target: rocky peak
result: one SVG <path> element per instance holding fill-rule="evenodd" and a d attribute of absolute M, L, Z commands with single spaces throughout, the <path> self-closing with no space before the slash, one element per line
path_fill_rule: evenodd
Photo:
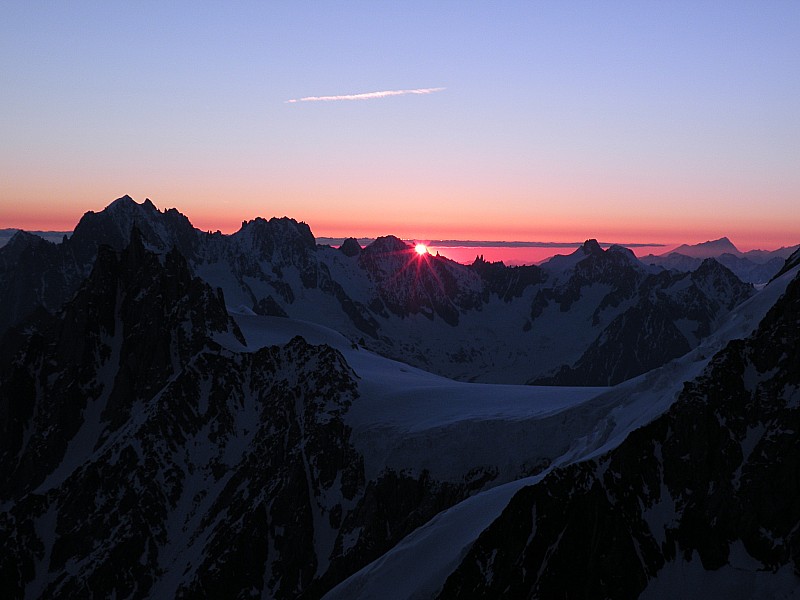
<path fill-rule="evenodd" d="M 157 209 L 149 198 L 141 203 L 137 203 L 132 197 L 126 194 L 110 203 L 106 209 L 107 210 L 112 213 L 128 213 L 140 210 L 152 212 L 157 212 Z"/>
<path fill-rule="evenodd" d="M 138 203 L 129 196 L 126 195 L 115 200 L 99 213 L 88 212 L 87 215 L 102 215 L 109 221 L 115 223 L 120 230 L 129 231 L 132 225 L 137 222 L 143 223 L 158 218 L 160 212 L 148 198 L 143 203 Z"/>
<path fill-rule="evenodd" d="M 690 274 L 691 281 L 700 288 L 706 296 L 715 301 L 729 310 L 751 296 L 754 292 L 753 285 L 742 282 L 733 272 L 713 258 L 706 258 L 697 269 Z"/>
<path fill-rule="evenodd" d="M 521 296 L 526 288 L 544 282 L 547 277 L 544 271 L 536 265 L 532 265 L 508 267 L 501 261 L 495 262 L 485 261 L 483 256 L 478 256 L 469 268 L 480 275 L 491 293 L 495 293 L 506 302 L 510 302 L 513 298 Z"/>
<path fill-rule="evenodd" d="M 705 276 L 717 273 L 721 273 L 727 270 L 722 264 L 712 257 L 713 258 L 707 258 L 702 261 L 699 267 L 694 271 L 700 274 L 698 275 Z"/>
<path fill-rule="evenodd" d="M 241 228 L 233 237 L 243 240 L 245 244 L 262 253 L 265 257 L 270 257 L 278 250 L 282 248 L 288 248 L 295 252 L 309 251 L 314 252 L 316 248 L 316 240 L 307 224 L 286 217 L 266 219 L 259 217 L 250 221 L 244 221 Z"/>
<path fill-rule="evenodd" d="M 617 252 L 609 254 L 601 248 L 596 239 L 587 239 L 584 244 L 568 255 L 563 255 L 557 254 L 540 265 L 546 270 L 557 273 L 564 273 L 575 269 L 577 265 L 590 259 L 598 259 L 603 260 L 607 256 L 616 256 Z"/>
<path fill-rule="evenodd" d="M 145 246 L 157 251 L 164 252 L 177 246 L 184 255 L 191 256 L 197 243 L 197 232 L 186 217 L 174 209 L 161 213 L 148 198 L 140 205 L 127 195 L 114 201 L 102 211 L 97 213 L 90 211 L 83 215 L 69 241 L 69 246 L 82 263 L 91 263 L 100 245 L 108 245 L 117 250 L 121 250 L 127 246 L 130 240 L 131 229 L 135 226 L 140 230 Z"/>
<path fill-rule="evenodd" d="M 381 254 L 390 254 L 408 252 L 412 250 L 411 246 L 393 235 L 378 237 L 374 242 L 366 247 L 363 251 L 366 256 L 371 256 Z"/>
<path fill-rule="evenodd" d="M 581 248 L 581 252 L 587 256 L 596 255 L 600 255 L 604 252 L 596 239 L 587 239 Z"/>
<path fill-rule="evenodd" d="M 696 258 L 706 258 L 719 256 L 726 253 L 741 256 L 741 252 L 736 247 L 727 237 L 723 237 L 716 240 L 712 240 L 693 245 L 684 244 L 673 250 L 676 253 Z"/>
<path fill-rule="evenodd" d="M 628 260 L 632 264 L 636 264 L 639 262 L 634 253 L 630 249 L 623 246 L 614 244 L 608 248 L 607 252 L 613 255 L 617 255 L 623 257 Z"/>
<path fill-rule="evenodd" d="M 602 250 L 596 240 L 588 240 L 581 249 L 587 256 L 575 265 L 575 276 L 587 282 L 604 282 L 616 285 L 623 279 L 637 278 L 644 273 L 644 267 L 635 257 L 630 250 L 617 246 L 613 246 L 606 251 Z"/>
<path fill-rule="evenodd" d="M 110 203 L 107 208 L 111 209 L 130 208 L 137 204 L 130 195 L 125 194 Z M 145 201 L 149 203 L 149 199 Z"/>
<path fill-rule="evenodd" d="M 0 262 L 11 264 L 17 261 L 22 253 L 29 249 L 41 247 L 47 244 L 53 247 L 53 244 L 36 235 L 19 229 L 0 250 Z"/>
<path fill-rule="evenodd" d="M 375 284 L 382 304 L 398 316 L 420 313 L 432 320 L 436 314 L 453 327 L 458 323 L 460 311 L 473 308 L 479 304 L 482 288 L 480 277 L 471 269 L 442 257 L 417 254 L 411 246 L 394 236 L 385 236 L 377 239 L 363 250 L 359 257 L 359 263 Z"/>
<path fill-rule="evenodd" d="M 354 238 L 350 237 L 350 238 L 345 239 L 343 243 L 339 247 L 339 251 L 343 253 L 345 256 L 352 257 L 357 256 L 361 253 L 362 249 L 358 241 Z"/>

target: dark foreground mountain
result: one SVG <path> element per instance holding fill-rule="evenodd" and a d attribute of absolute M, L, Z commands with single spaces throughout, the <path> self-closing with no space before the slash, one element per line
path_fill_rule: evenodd
<path fill-rule="evenodd" d="M 734 341 L 716 355 L 701 376 L 686 384 L 679 398 L 666 414 L 633 433 L 618 448 L 599 458 L 554 471 L 539 484 L 518 492 L 498 520 L 482 534 L 447 582 L 439 597 L 636 598 L 692 597 L 701 589 L 706 597 L 764 598 L 789 597 L 800 588 L 800 313 L 800 277 L 796 277 L 750 338 Z"/>
<path fill-rule="evenodd" d="M 133 226 L 140 230 L 146 248 L 163 253 L 177 248 L 195 274 L 224 291 L 229 308 L 311 321 L 333 328 L 364 347 L 430 371 L 461 380 L 506 383 L 545 382 L 563 385 L 609 385 L 644 372 L 693 349 L 731 308 L 754 292 L 719 264 L 711 262 L 691 273 L 651 273 L 626 249 L 614 246 L 605 252 L 591 239 L 573 255 L 546 267 L 512 267 L 478 260 L 468 267 L 438 256 L 418 255 L 409 245 L 391 236 L 380 238 L 364 249 L 350 239 L 338 249 L 316 245 L 309 226 L 287 218 L 247 221 L 231 236 L 197 230 L 177 210 L 158 211 L 149 200 L 139 204 L 124 196 L 99 213 L 86 213 L 70 238 L 57 245 L 20 231 L 0 252 L 0 333 L 41 306 L 52 314 L 73 296 L 91 268 L 99 246 L 105 243 L 118 251 L 127 246 Z"/>
<path fill-rule="evenodd" d="M 695 299 L 710 290 L 734 306 L 688 355 L 613 388 L 547 388 L 456 383 L 377 356 L 330 330 L 291 318 L 252 314 L 248 304 L 229 314 L 227 294 L 192 274 L 238 264 L 242 270 L 215 274 L 225 285 L 237 277 L 255 291 L 272 275 L 268 288 L 295 298 L 278 307 L 323 310 L 338 288 L 319 273 L 370 273 L 359 281 L 384 285 L 370 314 L 387 313 L 381 328 L 418 320 L 454 330 L 487 308 L 466 308 L 488 294 L 490 306 L 509 304 L 541 283 L 539 269 L 512 270 L 486 263 L 452 272 L 450 262 L 406 262 L 405 250 L 392 237 L 358 253 L 312 247 L 302 225 L 287 219 L 250 222 L 234 253 L 226 236 L 212 234 L 198 247 L 189 235 L 183 249 L 194 252 L 195 264 L 165 243 L 157 253 L 137 224 L 122 250 L 98 245 L 87 277 L 60 311 L 37 310 L 3 337 L 0 354 L 0 584 L 7 597 L 203 597 L 332 598 L 494 595 L 496 588 L 534 592 L 514 549 L 545 543 L 542 589 L 553 590 L 558 574 L 591 582 L 610 555 L 629 568 L 630 581 L 621 582 L 613 568 L 597 588 L 628 594 L 663 590 L 687 553 L 696 553 L 692 577 L 707 585 L 730 564 L 749 586 L 749 571 L 764 569 L 765 586 L 796 585 L 797 426 L 798 280 L 775 302 L 797 265 L 756 295 L 710 261 L 701 276 L 639 273 L 624 249 L 599 250 L 589 242 L 564 270 L 544 275 L 553 285 L 536 289 L 543 314 L 559 314 L 604 301 L 622 314 L 641 298 L 641 281 L 648 282 L 649 297 Z M 521 504 L 538 530 L 510 518 Z M 413 569 L 393 568 L 402 552 L 411 553 Z M 495 567 L 476 583 L 471 564 Z M 774 303 L 759 329 L 745 340 L 727 342 L 749 332 Z M 464 272 L 482 284 L 474 289 L 460 284 Z M 172 240 L 160 219 L 149 230 Z M 540 313 L 530 326 L 544 326 Z M 750 298 L 738 303 L 736 289 Z"/>
<path fill-rule="evenodd" d="M 359 394 L 356 376 L 339 351 L 324 345 L 312 346 L 298 336 L 285 344 L 248 350 L 240 329 L 226 312 L 223 295 L 194 276 L 177 250 L 159 256 L 146 250 L 136 229 L 129 246 L 120 252 L 101 245 L 95 266 L 73 299 L 55 316 L 42 312 L 5 336 L 0 373 L 0 584 L 7 598 L 72 597 L 248 597 L 253 593 L 272 598 L 315 597 L 383 552 L 435 514 L 483 486 L 480 467 L 459 481 L 439 482 L 424 472 L 402 473 L 380 468 L 368 481 L 363 456 L 352 446 L 350 426 L 342 419 Z"/>

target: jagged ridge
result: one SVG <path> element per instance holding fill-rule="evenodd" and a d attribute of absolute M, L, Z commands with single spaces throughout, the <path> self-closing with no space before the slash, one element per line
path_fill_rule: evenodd
<path fill-rule="evenodd" d="M 707 572 L 733 565 L 737 589 L 724 592 L 749 597 L 763 584 L 775 594 L 795 589 L 800 581 L 800 455 L 795 437 L 800 425 L 800 356 L 796 337 L 800 326 L 800 277 L 795 277 L 778 303 L 770 310 L 750 339 L 733 341 L 713 359 L 701 377 L 686 385 L 679 399 L 665 415 L 633 433 L 617 448 L 601 458 L 557 470 L 540 483 L 519 492 L 498 519 L 478 540 L 455 572 L 449 578 L 439 597 L 552 597 L 637 598 L 671 564 L 699 560 Z M 774 573 L 787 565 L 794 573 L 786 579 L 762 580 L 759 572 Z M 723 579 L 710 579 L 721 593 L 727 587 Z"/>

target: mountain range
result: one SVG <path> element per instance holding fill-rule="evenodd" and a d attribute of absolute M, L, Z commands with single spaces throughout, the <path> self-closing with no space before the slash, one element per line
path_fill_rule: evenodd
<path fill-rule="evenodd" d="M 708 241 L 694 245 L 680 245 L 670 252 L 662 255 L 649 255 L 639 258 L 643 263 L 669 269 L 683 271 L 692 271 L 698 268 L 704 259 L 713 258 L 735 273 L 742 281 L 758 284 L 766 283 L 780 270 L 786 260 L 799 246 L 783 247 L 773 251 L 755 250 L 741 252 L 726 236 L 720 239 Z"/>
<path fill-rule="evenodd" d="M 194 273 L 216 288 L 221 288 L 230 308 L 317 322 L 380 354 L 459 380 L 499 383 L 556 383 L 562 385 L 609 385 L 642 373 L 688 351 L 710 332 L 716 320 L 755 291 L 714 260 L 691 272 L 655 271 L 642 265 L 629 250 L 615 245 L 605 251 L 592 239 L 568 257 L 557 256 L 543 266 L 512 267 L 480 260 L 464 266 L 440 256 L 418 255 L 411 246 L 392 236 L 381 237 L 364 249 L 353 239 L 336 248 L 318 245 L 308 225 L 286 218 L 248 221 L 232 236 L 199 231 L 176 209 L 160 212 L 149 201 L 139 204 L 124 196 L 99 213 L 87 213 L 63 243 L 53 244 L 20 231 L 0 251 L 0 332 L 17 322 L 39 305 L 52 312 L 69 299 L 89 272 L 98 248 L 104 243 L 119 251 L 129 243 L 131 229 L 136 225 L 147 248 L 162 253 L 175 248 L 186 258 Z M 638 335 L 645 321 L 660 335 Z"/>
<path fill-rule="evenodd" d="M 602 248 L 590 239 L 574 254 L 540 266 L 514 267 L 478 260 L 470 266 L 417 252 L 394 236 L 381 237 L 364 249 L 353 239 L 336 248 L 318 245 L 308 226 L 288 218 L 247 221 L 233 236 L 198 231 L 182 214 L 123 197 L 99 213 L 88 213 L 60 245 L 20 231 L 0 251 L 0 544 L 0 582 L 8 597 L 249 597 L 283 598 L 536 597 L 676 597 L 698 592 L 711 597 L 793 597 L 800 585 L 800 448 L 798 444 L 800 295 L 800 250 L 788 257 L 763 289 L 756 290 L 715 259 L 706 259 L 691 273 L 644 266 L 625 247 Z"/>
<path fill-rule="evenodd" d="M 682 244 L 669 252 L 659 255 L 647 255 L 638 259 L 644 264 L 679 271 L 694 271 L 699 267 L 703 259 L 714 258 L 726 266 L 742 281 L 759 285 L 764 284 L 772 278 L 786 260 L 800 245 L 785 247 L 770 251 L 762 250 L 752 250 L 742 253 L 727 237 L 692 245 Z M 483 247 L 546 247 L 557 248 L 577 246 L 579 244 L 565 243 L 438 240 L 430 242 L 434 245 L 451 244 L 479 249 Z M 345 240 L 363 247 L 373 243 L 376 238 L 335 238 L 315 237 L 317 244 L 322 245 L 341 246 Z M 54 243 L 59 243 L 70 236 L 72 232 L 46 231 L 31 231 L 36 235 Z M 0 234 L 0 247 L 6 244 L 19 230 L 15 229 L 1 229 Z M 601 243 L 602 246 L 614 245 Z"/>

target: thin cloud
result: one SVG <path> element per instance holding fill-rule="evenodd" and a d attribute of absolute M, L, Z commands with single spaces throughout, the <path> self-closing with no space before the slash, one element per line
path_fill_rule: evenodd
<path fill-rule="evenodd" d="M 447 89 L 443 87 L 437 87 L 435 88 L 425 88 L 402 90 L 387 90 L 356 94 L 324 96 L 312 96 L 287 100 L 286 103 L 310 102 L 352 101 L 353 100 L 368 100 L 393 96 L 412 95 L 427 95 Z"/>

